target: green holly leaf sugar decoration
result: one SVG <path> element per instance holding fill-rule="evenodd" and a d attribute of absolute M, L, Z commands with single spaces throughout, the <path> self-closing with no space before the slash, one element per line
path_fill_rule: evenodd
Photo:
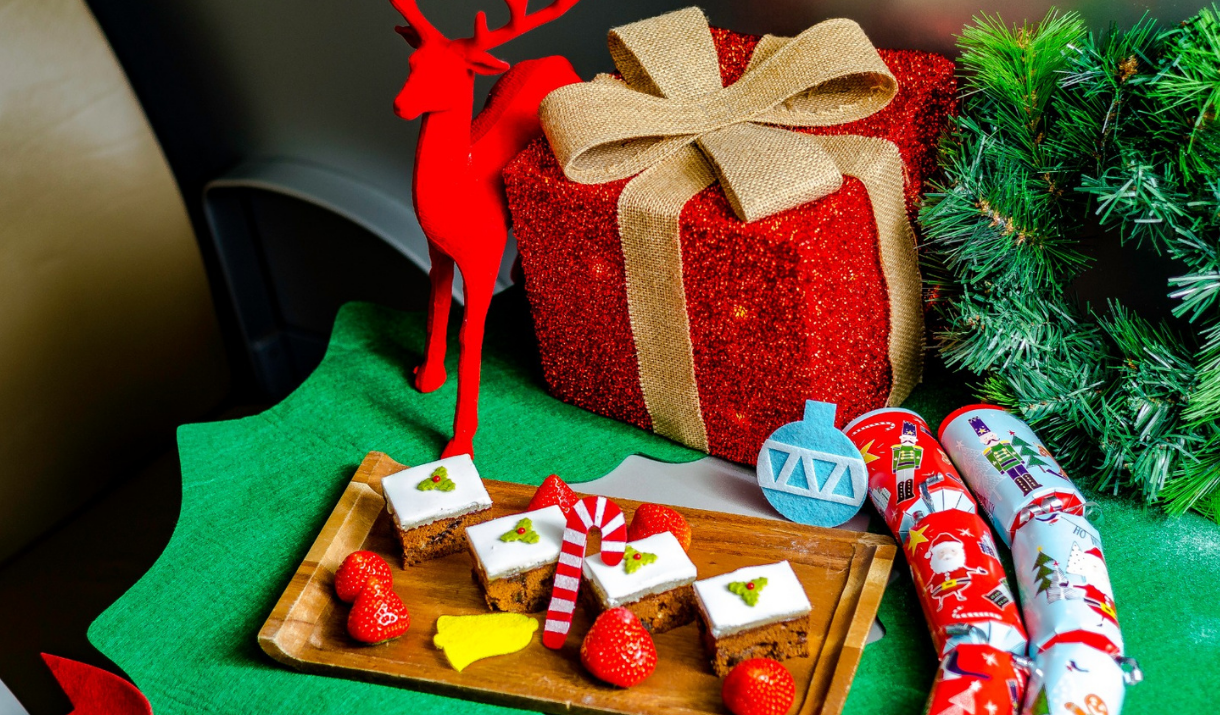
<path fill-rule="evenodd" d="M 641 552 L 627 545 L 623 559 L 624 569 L 627 574 L 632 574 L 642 566 L 654 563 L 658 559 L 654 553 Z"/>
<path fill-rule="evenodd" d="M 532 520 L 528 518 L 521 518 L 513 528 L 499 537 L 501 541 L 506 542 L 520 541 L 529 544 L 537 544 L 540 538 L 538 533 L 532 529 Z"/>
<path fill-rule="evenodd" d="M 752 607 L 756 605 L 759 599 L 760 592 L 765 588 L 768 580 L 764 577 L 760 577 L 747 582 L 731 582 L 728 586 L 728 590 L 733 593 L 739 595 L 748 606 Z"/>
<path fill-rule="evenodd" d="M 448 492 L 453 491 L 456 487 L 455 483 L 449 478 L 447 470 L 445 466 L 439 466 L 432 472 L 430 476 L 417 484 L 417 489 L 421 491 L 427 491 L 438 490 L 444 492 Z"/>

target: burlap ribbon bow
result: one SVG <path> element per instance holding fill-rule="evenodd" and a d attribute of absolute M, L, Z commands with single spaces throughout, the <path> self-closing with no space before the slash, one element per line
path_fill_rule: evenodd
<path fill-rule="evenodd" d="M 869 116 L 887 105 L 897 92 L 897 82 L 858 25 L 848 20 L 827 20 L 790 39 L 767 36 L 759 42 L 745 74 L 731 86 L 722 87 L 718 56 L 705 16 L 699 8 L 689 8 L 611 30 L 608 46 L 623 80 L 603 75 L 590 82 L 563 87 L 548 95 L 541 107 L 542 125 L 567 178 L 579 183 L 602 183 L 637 175 L 619 195 L 618 218 L 625 263 L 628 303 L 644 398 L 656 432 L 706 452 L 707 436 L 700 405 L 683 283 L 679 222 L 682 207 L 700 191 L 718 180 L 739 219 L 751 222 L 829 195 L 840 187 L 844 174 L 859 178 L 868 190 L 878 228 L 881 261 L 890 297 L 889 356 L 893 371 L 889 404 L 900 404 L 919 379 L 923 342 L 923 324 L 913 234 L 906 217 L 903 189 L 904 166 L 898 148 L 887 140 L 858 136 L 814 136 L 767 125 L 820 126 L 840 124 Z"/>

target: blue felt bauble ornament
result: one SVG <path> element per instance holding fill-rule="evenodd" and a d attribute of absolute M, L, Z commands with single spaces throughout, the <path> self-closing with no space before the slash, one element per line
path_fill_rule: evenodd
<path fill-rule="evenodd" d="M 785 517 L 797 523 L 827 527 L 842 525 L 857 513 L 867 497 L 867 470 L 859 452 L 851 440 L 833 425 L 837 405 L 830 403 L 807 401 L 802 421 L 786 424 L 775 431 L 762 446 L 757 462 L 758 481 L 768 502 Z"/>

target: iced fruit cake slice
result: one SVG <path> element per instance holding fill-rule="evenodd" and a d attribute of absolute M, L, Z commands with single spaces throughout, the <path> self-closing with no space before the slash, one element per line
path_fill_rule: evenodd
<path fill-rule="evenodd" d="M 811 625 L 811 603 L 787 560 L 773 564 L 747 567 L 696 582 L 694 589 L 700 616 L 700 630 L 717 676 L 724 676 L 737 664 L 750 658 L 770 658 L 778 660 L 809 655 L 808 636 Z"/>
<path fill-rule="evenodd" d="M 583 565 L 583 576 L 589 586 L 581 591 L 584 602 L 593 614 L 616 607 L 624 607 L 634 612 L 648 632 L 659 634 L 694 621 L 696 609 L 693 585 L 697 577 L 696 568 L 674 535 L 665 531 L 627 544 L 622 562 L 613 567 L 605 565 L 599 554 L 586 558 Z"/>
<path fill-rule="evenodd" d="M 381 484 L 388 511 L 393 518 L 402 547 L 404 568 L 425 561 L 461 551 L 465 544 L 465 528 L 490 518 L 492 501 L 469 455 L 459 455 L 401 471 L 383 478 Z"/>
<path fill-rule="evenodd" d="M 482 586 L 487 604 L 492 610 L 525 613 L 544 610 L 550 597 L 563 540 L 567 519 L 559 506 L 549 506 L 544 508 L 503 517 L 469 527 L 466 534 L 474 564 L 474 575 Z"/>

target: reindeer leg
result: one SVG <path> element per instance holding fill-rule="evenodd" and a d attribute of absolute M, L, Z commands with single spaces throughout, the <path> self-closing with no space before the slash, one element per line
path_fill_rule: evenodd
<path fill-rule="evenodd" d="M 429 251 L 431 266 L 429 273 L 430 283 L 430 296 L 427 322 L 425 355 L 423 364 L 414 369 L 414 385 L 420 392 L 428 393 L 437 390 L 443 385 L 447 377 L 444 363 L 446 347 L 448 317 L 452 300 L 452 284 L 454 265 L 454 260 L 429 242 Z"/>
<path fill-rule="evenodd" d="M 481 354 L 486 318 L 494 287 L 495 270 L 468 273 L 463 269 L 465 297 L 465 313 L 460 335 L 460 347 L 457 403 L 454 425 L 454 435 L 442 454 L 442 458 L 466 453 L 473 456 L 472 440 L 478 425 L 478 402 L 481 367 Z"/>

